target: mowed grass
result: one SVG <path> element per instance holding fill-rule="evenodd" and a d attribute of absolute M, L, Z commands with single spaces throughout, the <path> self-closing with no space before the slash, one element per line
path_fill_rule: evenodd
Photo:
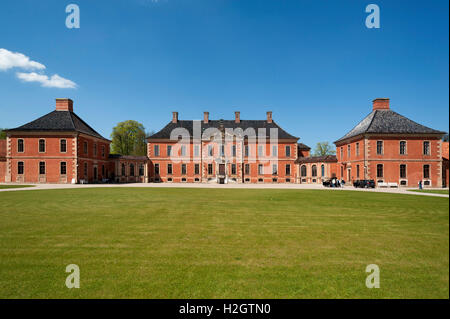
<path fill-rule="evenodd" d="M 23 188 L 34 187 L 33 185 L 0 185 L 0 189 L 4 189 L 19 188 Z"/>
<path fill-rule="evenodd" d="M 131 188 L 91 188 L 83 189 L 0 192 L 0 298 L 449 298 L 449 202 L 447 198 L 351 191 L 305 190 Z M 81 269 L 81 289 L 67 289 L 65 267 L 76 263 Z M 376 263 L 380 269 L 380 289 L 366 289 L 366 267 Z"/>
<path fill-rule="evenodd" d="M 440 194 L 449 195 L 449 190 L 447 189 L 438 190 L 436 189 L 424 189 L 420 190 L 418 189 L 416 190 L 409 190 L 412 191 L 416 192 L 431 193 Z"/>

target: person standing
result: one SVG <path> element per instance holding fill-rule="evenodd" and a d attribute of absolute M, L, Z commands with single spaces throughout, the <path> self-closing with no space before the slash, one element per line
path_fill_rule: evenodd
<path fill-rule="evenodd" d="M 422 190 L 423 189 L 422 184 L 422 180 L 420 180 L 418 184 L 419 186 L 419 190 Z"/>

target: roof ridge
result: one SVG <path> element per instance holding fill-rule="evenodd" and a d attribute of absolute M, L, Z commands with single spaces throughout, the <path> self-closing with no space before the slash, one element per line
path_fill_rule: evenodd
<path fill-rule="evenodd" d="M 106 139 L 88 124 L 83 120 L 75 113 L 74 112 L 70 112 L 72 116 L 73 115 L 74 116 L 81 122 L 85 125 L 91 130 L 98 135 L 103 138 Z M 74 127 L 75 130 L 78 130 L 76 129 L 78 128 Z M 71 119 L 72 121 L 73 123 L 73 119 Z"/>
<path fill-rule="evenodd" d="M 374 115 L 373 115 L 371 120 L 369 124 L 363 133 L 366 133 L 372 125 L 376 116 L 379 113 L 376 111 L 380 111 L 378 110 L 374 110 L 370 113 L 374 112 Z"/>
<path fill-rule="evenodd" d="M 72 112 L 68 111 L 69 113 L 69 117 L 73 126 L 74 129 L 76 130 L 75 124 L 72 117 L 70 113 L 73 113 L 73 110 Z"/>

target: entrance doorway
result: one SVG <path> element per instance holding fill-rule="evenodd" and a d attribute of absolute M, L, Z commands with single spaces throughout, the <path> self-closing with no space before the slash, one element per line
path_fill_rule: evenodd
<path fill-rule="evenodd" d="M 219 164 L 219 175 L 223 176 L 224 174 L 225 176 L 225 164 Z"/>

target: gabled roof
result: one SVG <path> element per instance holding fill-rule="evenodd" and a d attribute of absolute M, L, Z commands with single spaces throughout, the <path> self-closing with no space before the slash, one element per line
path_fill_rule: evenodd
<path fill-rule="evenodd" d="M 53 111 L 37 119 L 19 127 L 7 130 L 7 132 L 23 131 L 30 132 L 65 132 L 70 131 L 82 133 L 98 138 L 107 140 L 85 122 L 78 116 L 74 113 L 70 111 Z"/>
<path fill-rule="evenodd" d="M 359 123 L 349 132 L 341 138 L 333 143 L 337 143 L 352 137 L 368 133 L 377 133 L 400 134 L 434 134 L 443 135 L 445 132 L 435 130 L 417 123 L 389 109 L 377 109 L 379 110 L 374 110 Z"/>
<path fill-rule="evenodd" d="M 240 123 L 237 123 L 233 120 L 209 120 L 207 124 L 202 121 L 199 121 L 201 126 L 201 133 L 203 134 L 204 131 L 209 128 L 215 128 L 219 129 L 222 127 L 226 129 L 233 129 L 240 128 L 244 131 L 248 128 L 252 128 L 255 130 L 255 134 L 258 135 L 258 129 L 265 129 L 266 137 L 269 138 L 270 136 L 270 128 L 278 128 L 278 139 L 298 139 L 298 137 L 291 135 L 285 131 L 280 127 L 273 121 L 270 123 L 264 120 L 240 120 Z M 178 120 L 177 123 L 170 122 L 162 129 L 158 132 L 148 137 L 152 139 L 170 139 L 170 135 L 172 131 L 177 128 L 185 128 L 189 133 L 192 138 L 193 134 L 193 120 Z"/>
<path fill-rule="evenodd" d="M 296 161 L 296 163 L 311 163 L 330 162 L 337 162 L 337 157 L 334 155 L 327 155 L 325 156 L 321 156 L 303 157 L 299 157 Z"/>

